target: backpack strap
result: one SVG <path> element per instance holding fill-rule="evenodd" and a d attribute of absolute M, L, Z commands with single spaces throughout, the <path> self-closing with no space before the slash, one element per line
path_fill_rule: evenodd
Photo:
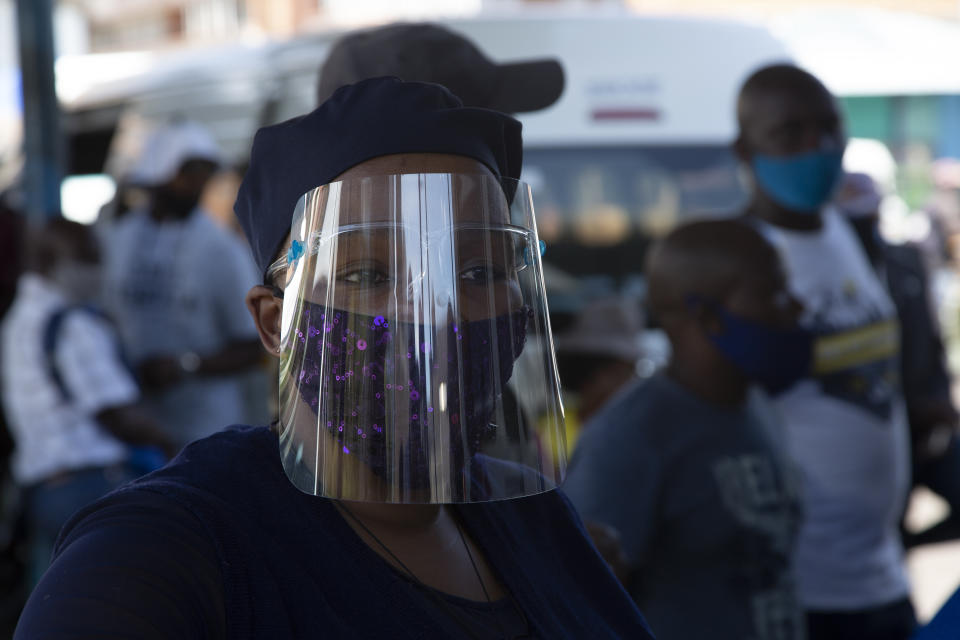
<path fill-rule="evenodd" d="M 46 370 L 49 378 L 55 385 L 64 401 L 69 402 L 73 397 L 57 367 L 55 355 L 58 342 L 65 319 L 75 313 L 83 313 L 114 326 L 108 314 L 95 307 L 87 305 L 68 305 L 56 310 L 48 320 L 43 333 L 43 349 Z M 167 459 L 164 453 L 156 447 L 147 445 L 127 445 L 129 457 L 127 463 L 138 476 L 158 469 L 166 463 Z M 119 338 L 115 338 L 115 345 L 117 356 L 132 376 L 136 379 L 133 370 L 125 356 Z"/>
<path fill-rule="evenodd" d="M 69 401 L 73 399 L 72 393 L 68 389 L 56 363 L 56 351 L 64 322 L 72 314 L 82 312 L 104 322 L 111 323 L 109 317 L 102 311 L 93 306 L 76 304 L 64 306 L 56 310 L 49 318 L 43 332 L 43 350 L 45 366 L 49 379 L 54 383 L 63 399 Z M 118 353 L 123 355 L 118 341 L 116 345 Z M 121 358 L 125 365 L 126 360 Z"/>

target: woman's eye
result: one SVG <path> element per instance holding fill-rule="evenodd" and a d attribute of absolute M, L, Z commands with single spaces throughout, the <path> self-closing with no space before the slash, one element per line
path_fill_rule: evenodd
<path fill-rule="evenodd" d="M 473 284 L 480 284 L 498 281 L 503 279 L 507 276 L 505 270 L 494 265 L 480 265 L 464 269 L 460 273 L 461 278 Z"/>
<path fill-rule="evenodd" d="M 389 281 L 388 276 L 382 272 L 376 269 L 356 269 L 342 273 L 338 276 L 338 280 L 356 286 L 373 286 L 382 284 Z"/>

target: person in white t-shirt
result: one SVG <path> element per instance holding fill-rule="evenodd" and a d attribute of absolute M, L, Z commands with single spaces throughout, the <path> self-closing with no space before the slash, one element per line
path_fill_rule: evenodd
<path fill-rule="evenodd" d="M 816 334 L 814 366 L 807 379 L 776 399 L 785 424 L 788 450 L 801 471 L 802 498 L 805 512 L 794 559 L 799 598 L 806 611 L 810 640 L 857 638 L 861 640 L 905 640 L 915 625 L 897 524 L 909 485 L 909 445 L 904 403 L 899 378 L 898 322 L 895 309 L 848 221 L 827 205 L 841 177 L 845 132 L 835 99 L 815 77 L 792 65 L 774 65 L 755 72 L 741 88 L 737 108 L 740 133 L 734 148 L 753 181 L 753 193 L 745 214 L 758 222 L 781 251 L 789 271 L 791 292 L 804 304 L 803 324 Z"/>
<path fill-rule="evenodd" d="M 136 382 L 124 363 L 115 329 L 103 314 L 88 306 L 99 293 L 99 249 L 91 230 L 77 223 L 55 218 L 37 231 L 29 245 L 27 270 L 18 280 L 15 299 L 0 331 L 0 396 L 15 445 L 12 468 L 13 479 L 24 491 L 23 502 L 30 541 L 29 580 L 33 585 L 47 567 L 59 529 L 73 512 L 147 469 L 139 468 L 130 444 L 156 447 L 168 457 L 177 450 L 163 428 L 139 408 L 140 393 Z"/>

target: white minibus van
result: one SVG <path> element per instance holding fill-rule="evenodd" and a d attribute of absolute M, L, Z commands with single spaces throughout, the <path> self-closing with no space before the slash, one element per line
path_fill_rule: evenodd
<path fill-rule="evenodd" d="M 525 179 L 535 187 L 540 233 L 547 245 L 545 263 L 574 277 L 565 280 L 557 272 L 550 305 L 558 311 L 575 303 L 588 290 L 591 295 L 642 290 L 640 274 L 645 246 L 653 238 L 689 217 L 730 214 L 743 204 L 743 194 L 730 144 L 735 134 L 735 96 L 741 82 L 758 66 L 790 58 L 786 48 L 761 26 L 727 20 L 584 13 L 554 16 L 516 14 L 444 22 L 468 37 L 495 60 L 554 57 L 562 62 L 566 78 L 563 96 L 547 110 L 519 116 L 525 126 Z M 150 73 L 88 87 L 68 104 L 68 128 L 76 136 L 97 125 L 110 134 L 107 172 L 120 179 L 149 123 L 179 115 L 205 123 L 215 132 L 230 162 L 243 163 L 256 127 L 305 113 L 315 106 L 317 72 L 328 48 L 340 33 L 331 32 L 300 37 L 288 42 L 246 46 L 154 59 Z"/>

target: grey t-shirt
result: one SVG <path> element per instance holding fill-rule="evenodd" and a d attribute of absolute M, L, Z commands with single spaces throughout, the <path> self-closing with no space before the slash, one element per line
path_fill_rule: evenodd
<path fill-rule="evenodd" d="M 176 356 L 189 351 L 204 355 L 216 353 L 232 341 L 256 339 L 256 329 L 245 304 L 245 294 L 258 280 L 249 251 L 240 239 L 228 234 L 198 208 L 185 221 L 157 223 L 143 211 L 131 212 L 108 231 L 106 270 L 108 305 L 118 324 L 127 355 L 135 366 L 151 356 Z M 147 405 L 178 442 L 186 443 L 222 429 L 225 425 L 250 422 L 245 402 L 246 383 L 241 374 L 210 377 L 191 377 L 166 390 L 143 394 Z"/>
<path fill-rule="evenodd" d="M 790 555 L 799 521 L 798 499 L 759 394 L 739 409 L 723 409 L 699 399 L 664 375 L 658 375 L 621 394 L 586 426 L 574 454 L 564 488 L 585 521 L 600 521 L 619 530 L 624 551 L 638 571 L 630 590 L 658 639 L 727 638 L 739 640 L 793 640 L 804 637 L 804 626 L 790 575 Z"/>

